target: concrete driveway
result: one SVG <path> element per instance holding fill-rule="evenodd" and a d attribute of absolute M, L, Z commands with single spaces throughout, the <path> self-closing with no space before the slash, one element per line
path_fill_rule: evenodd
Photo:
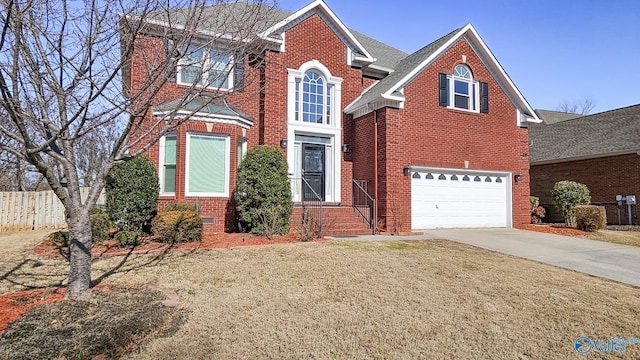
<path fill-rule="evenodd" d="M 562 236 L 523 230 L 500 228 L 490 229 L 448 229 L 424 230 L 424 235 L 404 236 L 370 236 L 356 237 L 362 239 L 386 239 L 390 240 L 413 239 L 446 239 L 502 253 L 533 260 L 593 275 L 614 280 L 636 286 L 640 286 L 640 247 L 636 247 L 572 237 Z"/>

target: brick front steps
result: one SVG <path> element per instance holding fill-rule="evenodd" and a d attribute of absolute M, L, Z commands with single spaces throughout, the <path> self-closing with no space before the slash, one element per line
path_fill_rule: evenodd
<path fill-rule="evenodd" d="M 350 206 L 326 205 L 322 207 L 323 215 L 323 235 L 326 236 L 365 235 L 372 233 L 364 219 Z M 293 211 L 291 227 L 294 231 L 301 226 L 302 208 L 300 204 L 295 204 Z"/>

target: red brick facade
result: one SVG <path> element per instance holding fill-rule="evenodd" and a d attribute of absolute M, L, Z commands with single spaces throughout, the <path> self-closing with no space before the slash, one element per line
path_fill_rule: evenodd
<path fill-rule="evenodd" d="M 463 168 L 465 160 L 469 162 L 469 169 L 476 169 L 529 174 L 527 129 L 518 127 L 516 121 L 516 108 L 463 37 L 445 52 L 406 86 L 404 108 L 385 107 L 355 119 L 350 115 L 340 114 L 342 143 L 350 146 L 350 152 L 340 151 L 341 144 L 336 144 L 341 157 L 341 204 L 351 204 L 352 179 L 366 180 L 367 188 L 374 193 L 375 156 L 374 150 L 377 146 L 377 192 L 379 217 L 389 225 L 391 217 L 402 222 L 402 230 L 411 230 L 411 197 L 410 178 L 402 174 L 405 165 L 414 165 L 453 168 Z M 237 139 L 242 136 L 247 138 L 249 147 L 261 144 L 279 146 L 280 141 L 288 138 L 288 69 L 298 69 L 310 60 L 316 60 L 327 68 L 333 77 L 341 78 L 341 109 L 354 101 L 374 80 L 363 76 L 362 70 L 347 64 L 347 46 L 319 15 L 313 15 L 286 31 L 285 52 L 266 50 L 264 54 L 264 65 L 261 69 L 246 65 L 247 87 L 244 92 L 235 92 L 228 97 L 228 101 L 243 112 L 255 119 L 253 126 L 245 131 L 238 126 L 215 124 L 211 132 L 230 135 L 230 195 L 235 185 Z M 178 150 L 175 196 L 160 198 L 160 208 L 171 202 L 196 202 L 200 206 L 202 217 L 213 218 L 213 224 L 206 224 L 205 231 L 233 231 L 235 215 L 232 198 L 185 197 L 185 144 L 187 131 L 207 131 L 205 124 L 190 120 L 178 129 L 177 136 Z M 453 110 L 438 106 L 438 73 L 451 73 L 456 65 L 462 62 L 463 55 L 475 79 L 489 84 L 489 114 L 481 114 Z M 513 225 L 528 223 L 529 179 L 525 176 L 524 181 L 513 184 Z M 171 83 L 163 88 L 155 99 L 158 104 L 178 98 L 187 87 Z M 145 75 L 143 58 L 134 54 L 132 68 L 132 84 L 134 88 L 141 86 Z M 158 165 L 159 147 L 157 143 L 146 152 Z M 151 39 L 153 46 L 162 49 L 157 40 Z"/>
<path fill-rule="evenodd" d="M 626 205 L 618 207 L 616 200 L 616 195 L 640 195 L 640 156 L 635 153 L 630 154 L 548 164 L 536 165 L 531 165 L 531 194 L 540 198 L 540 202 L 547 210 L 545 221 L 554 222 L 561 222 L 562 218 L 552 204 L 551 190 L 556 182 L 564 180 L 576 181 L 584 184 L 589 188 L 592 199 L 592 204 L 605 206 L 607 213 L 607 223 L 612 224 L 618 224 L 618 209 L 620 209 L 620 224 L 628 224 L 628 210 Z M 634 223 L 638 225 L 638 206 L 632 206 L 632 216 Z"/>

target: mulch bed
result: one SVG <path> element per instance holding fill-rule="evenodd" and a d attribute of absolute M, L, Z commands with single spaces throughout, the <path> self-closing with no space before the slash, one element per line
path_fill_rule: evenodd
<path fill-rule="evenodd" d="M 33 307 L 44 304 L 60 301 L 64 298 L 65 290 L 64 288 L 46 288 L 44 289 L 39 289 L 12 293 L 0 295 L 0 332 L 6 330 L 8 323 L 19 318 L 28 310 Z"/>
<path fill-rule="evenodd" d="M 527 224 L 516 227 L 523 230 L 527 230 L 540 232 L 558 235 L 580 237 L 585 237 L 588 233 L 584 231 L 573 228 L 568 227 L 563 224 Z"/>

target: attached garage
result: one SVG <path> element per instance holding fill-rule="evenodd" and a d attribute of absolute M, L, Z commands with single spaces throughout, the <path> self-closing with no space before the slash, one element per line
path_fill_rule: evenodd
<path fill-rule="evenodd" d="M 487 171 L 471 171 L 464 169 L 411 169 L 411 216 L 413 229 L 453 228 L 496 227 L 511 227 L 511 177 L 509 173 L 502 173 Z"/>

